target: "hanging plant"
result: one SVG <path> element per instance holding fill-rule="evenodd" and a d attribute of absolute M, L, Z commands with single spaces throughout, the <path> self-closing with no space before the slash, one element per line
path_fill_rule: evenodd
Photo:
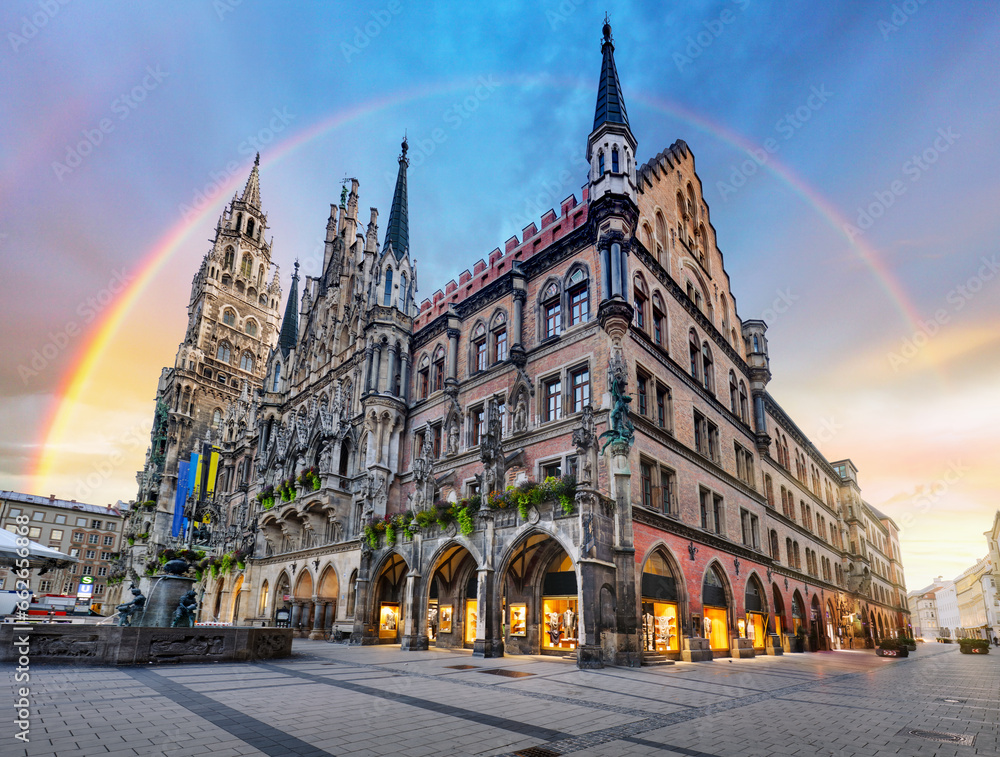
<path fill-rule="evenodd" d="M 463 507 L 458 509 L 456 516 L 460 531 L 463 535 L 468 536 L 472 534 L 474 530 L 474 524 L 473 519 L 468 507 Z"/>
<path fill-rule="evenodd" d="M 220 564 L 220 570 L 223 574 L 228 575 L 231 571 L 234 563 L 232 555 L 230 553 L 226 553 L 221 557 Z"/>

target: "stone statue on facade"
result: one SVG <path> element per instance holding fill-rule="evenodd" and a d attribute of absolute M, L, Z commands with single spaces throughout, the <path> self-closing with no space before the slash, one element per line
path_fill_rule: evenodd
<path fill-rule="evenodd" d="M 459 449 L 459 433 L 457 421 L 453 421 L 449 428 L 448 437 L 448 454 L 453 455 L 457 454 Z"/>
<path fill-rule="evenodd" d="M 491 400 L 487 409 L 487 419 L 486 430 L 480 442 L 480 457 L 483 468 L 481 480 L 481 493 L 485 496 L 502 488 L 504 472 L 504 458 L 502 448 L 501 422 L 499 416 L 499 411 L 495 400 Z"/>
<path fill-rule="evenodd" d="M 326 443 L 321 451 L 318 462 L 318 466 L 320 474 L 327 474 L 332 472 L 333 456 L 332 444 Z"/>
<path fill-rule="evenodd" d="M 132 602 L 120 604 L 116 608 L 118 615 L 118 626 L 131 627 L 132 616 L 143 612 L 146 601 L 146 597 L 142 594 L 140 590 L 133 585 L 130 590 L 133 596 Z"/>
<path fill-rule="evenodd" d="M 595 466 L 594 458 L 596 454 L 598 440 L 596 432 L 596 423 L 592 405 L 588 403 L 584 406 L 580 426 L 574 429 L 572 437 L 576 450 L 579 464 L 578 473 L 578 482 L 583 485 L 590 485 L 593 481 L 593 477 Z"/>
<path fill-rule="evenodd" d="M 195 613 L 197 609 L 197 603 L 195 590 L 191 589 L 182 596 L 172 618 L 171 627 L 193 627 Z"/>
<path fill-rule="evenodd" d="M 625 393 L 628 377 L 626 364 L 621 353 L 617 352 L 610 359 L 608 369 L 608 381 L 612 397 L 612 407 L 609 420 L 609 428 L 598 438 L 606 440 L 601 449 L 602 454 L 610 444 L 622 444 L 630 446 L 634 439 L 634 427 L 629 416 L 629 408 L 632 398 Z"/>
<path fill-rule="evenodd" d="M 527 430 L 527 402 L 523 390 L 517 398 L 513 415 L 513 431 L 516 433 L 521 433 Z"/>

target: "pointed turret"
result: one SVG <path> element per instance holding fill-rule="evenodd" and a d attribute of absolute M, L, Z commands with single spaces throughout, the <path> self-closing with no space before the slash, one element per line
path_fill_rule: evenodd
<path fill-rule="evenodd" d="M 408 144 L 405 136 L 401 144 L 401 153 L 398 160 L 399 166 L 385 239 L 383 246 L 383 254 L 391 249 L 396 259 L 399 260 L 408 254 L 408 214 L 407 191 L 407 168 L 409 162 L 407 156 Z"/>
<path fill-rule="evenodd" d="M 255 159 L 254 164 L 240 199 L 249 206 L 256 209 L 260 209 L 259 165 L 260 161 L 260 156 L 258 151 Z"/>
<path fill-rule="evenodd" d="M 602 46 L 603 59 L 593 129 L 596 130 L 604 122 L 628 125 L 628 120 L 614 59 L 614 47 L 611 35 L 611 27 L 606 16 L 603 28 L 604 40 Z"/>
<path fill-rule="evenodd" d="M 278 344 L 283 356 L 287 357 L 288 353 L 296 346 L 298 332 L 298 274 L 299 264 L 296 260 L 289 293 L 280 332 Z"/>

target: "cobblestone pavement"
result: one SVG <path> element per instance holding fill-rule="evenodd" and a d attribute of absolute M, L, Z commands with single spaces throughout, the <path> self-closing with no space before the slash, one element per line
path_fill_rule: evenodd
<path fill-rule="evenodd" d="M 1000 654 L 962 656 L 953 645 L 922 644 L 906 661 L 877 658 L 872 651 L 834 652 L 582 672 L 565 659 L 518 656 L 485 661 L 462 651 L 403 652 L 397 647 L 357 647 L 296 639 L 293 658 L 269 663 L 154 666 L 131 668 L 34 666 L 29 684 L 32 694 L 30 745 L 14 739 L 12 717 L 16 686 L 11 665 L 0 671 L 7 678 L 8 714 L 0 720 L 0 756 L 139 755 L 315 755 L 360 756 L 523 755 L 527 757 L 637 755 L 700 757 L 759 756 L 957 757 L 1000 754 Z M 948 740 L 947 733 L 965 738 L 971 745 Z"/>

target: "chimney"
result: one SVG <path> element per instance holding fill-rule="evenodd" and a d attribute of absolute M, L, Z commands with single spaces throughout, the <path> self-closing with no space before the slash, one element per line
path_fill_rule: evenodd
<path fill-rule="evenodd" d="M 50 502 L 54 501 L 55 500 L 55 496 L 54 494 L 50 494 L 49 497 Z"/>

